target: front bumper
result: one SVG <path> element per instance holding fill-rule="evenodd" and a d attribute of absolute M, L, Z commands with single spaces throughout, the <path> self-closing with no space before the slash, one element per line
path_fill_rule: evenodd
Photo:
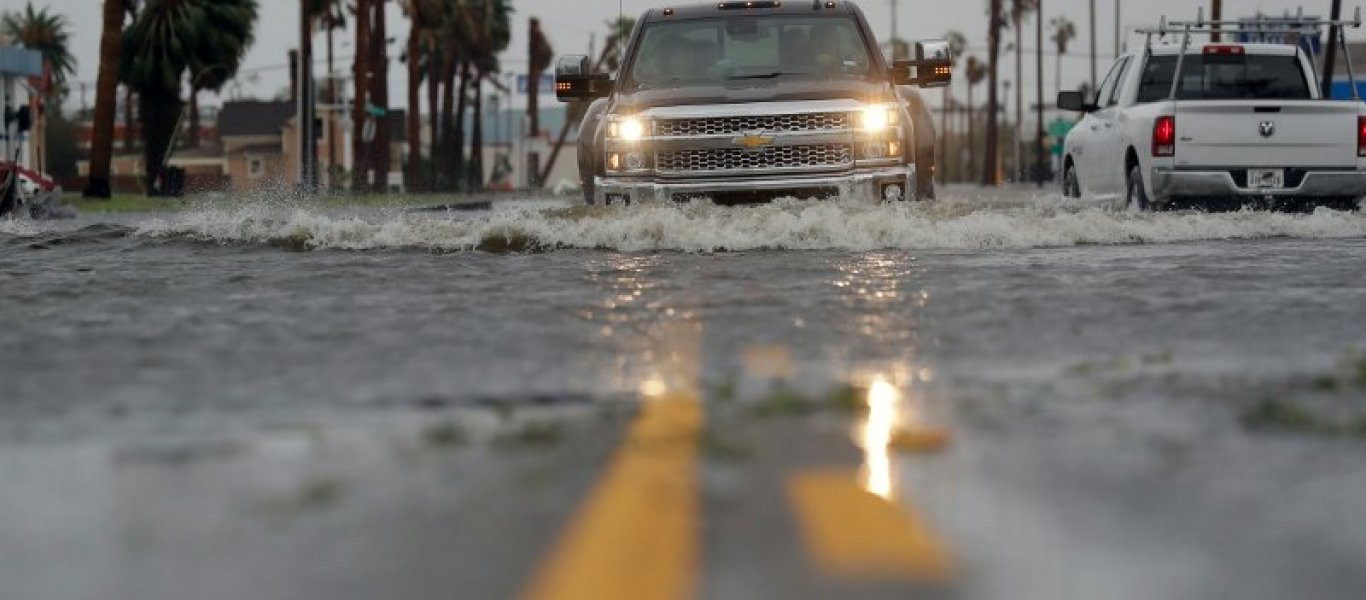
<path fill-rule="evenodd" d="M 1339 200 L 1356 199 L 1366 196 L 1366 171 L 1356 170 L 1312 170 L 1304 172 L 1297 186 L 1271 189 L 1263 188 L 1240 187 L 1234 179 L 1231 170 L 1185 170 L 1162 168 L 1154 168 L 1151 173 L 1151 200 L 1160 204 L 1182 199 L 1307 200 Z"/>
<path fill-rule="evenodd" d="M 915 200 L 916 180 L 915 164 L 859 169 L 843 173 L 812 175 L 763 175 L 702 179 L 677 179 L 622 177 L 594 177 L 594 202 L 598 204 L 624 202 L 685 200 L 703 196 L 740 194 L 765 194 L 775 198 L 790 195 L 797 197 L 824 195 L 865 198 L 871 201 L 881 201 L 884 187 L 893 184 L 901 185 L 902 198 Z M 822 194 L 814 194 L 818 189 Z"/>

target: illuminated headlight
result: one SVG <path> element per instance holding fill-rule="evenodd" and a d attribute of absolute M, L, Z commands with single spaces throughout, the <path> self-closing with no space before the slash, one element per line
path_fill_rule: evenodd
<path fill-rule="evenodd" d="M 859 119 L 860 128 L 867 131 L 880 131 L 889 127 L 897 124 L 897 108 L 883 105 L 875 105 L 865 108 L 861 113 Z"/>
<path fill-rule="evenodd" d="M 627 141 L 631 141 L 638 140 L 644 136 L 645 129 L 644 124 L 641 119 L 634 117 L 629 117 L 609 122 L 607 136 L 610 139 L 617 139 Z"/>

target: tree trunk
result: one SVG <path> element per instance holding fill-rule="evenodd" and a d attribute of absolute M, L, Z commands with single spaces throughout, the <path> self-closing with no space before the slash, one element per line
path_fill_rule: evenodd
<path fill-rule="evenodd" d="M 136 95 L 131 86 L 125 86 L 124 115 L 124 154 L 131 154 L 135 151 L 136 137 L 135 126 L 136 122 L 134 115 L 137 93 Z"/>
<path fill-rule="evenodd" d="M 353 63 L 354 96 L 353 101 L 352 166 L 351 185 L 353 192 L 368 189 L 369 173 L 368 145 L 364 137 L 365 128 L 368 117 L 366 111 L 369 85 L 367 79 L 370 69 L 369 43 L 370 35 L 370 0 L 355 0 L 355 20 L 356 30 L 355 57 Z"/>
<path fill-rule="evenodd" d="M 329 190 L 335 189 L 337 170 L 337 132 L 335 124 L 339 101 L 337 91 L 334 67 L 334 22 L 330 16 L 327 22 L 326 38 L 327 50 L 327 116 L 326 120 L 328 147 L 328 155 L 326 184 Z M 327 9 L 331 15 L 332 8 Z"/>
<path fill-rule="evenodd" d="M 467 61 L 461 65 L 455 112 L 452 116 L 452 135 L 450 141 L 451 147 L 452 173 L 454 177 L 453 183 L 463 190 L 468 179 L 466 169 L 465 150 L 465 129 L 464 116 L 466 112 L 468 103 L 468 90 L 471 68 Z"/>
<path fill-rule="evenodd" d="M 406 128 L 408 154 L 407 167 L 407 188 L 411 191 L 416 191 L 424 187 L 421 181 L 422 165 L 420 140 L 421 136 L 421 106 L 419 88 L 422 78 L 422 73 L 419 62 L 420 58 L 420 34 L 424 24 L 420 9 L 414 3 L 407 46 L 407 58 L 408 62 L 407 101 L 408 106 Z"/>
<path fill-rule="evenodd" d="M 1044 91 L 1043 34 L 1044 13 L 1043 8 L 1043 0 L 1039 0 L 1036 4 L 1036 77 L 1037 81 L 1036 94 L 1036 146 L 1035 179 L 1038 186 L 1042 188 L 1044 176 L 1045 155 L 1044 140 L 1045 131 L 1044 120 Z"/>
<path fill-rule="evenodd" d="M 96 87 L 96 99 L 93 118 L 93 126 L 87 185 L 84 190 L 84 197 L 110 198 L 111 194 L 110 182 L 115 118 L 117 100 L 118 68 L 121 51 L 122 29 L 125 11 L 124 0 L 104 0 L 103 8 L 99 66 Z"/>
<path fill-rule="evenodd" d="M 968 168 L 967 172 L 963 174 L 963 181 L 971 182 L 973 176 L 977 174 L 977 153 L 973 151 L 977 144 L 977 115 L 973 114 L 975 110 L 975 106 L 972 102 L 972 88 L 976 87 L 970 81 L 968 84 L 968 109 L 967 113 L 968 127 L 968 143 L 965 145 L 968 150 Z"/>
<path fill-rule="evenodd" d="M 471 149 L 468 172 L 469 176 L 469 190 L 474 191 L 481 191 L 484 187 L 483 150 L 483 109 L 482 94 L 483 72 L 477 72 L 474 82 L 474 90 L 472 124 Z"/>
<path fill-rule="evenodd" d="M 310 2 L 306 0 L 300 0 L 300 44 L 298 74 L 298 86 L 299 94 L 296 111 L 299 157 L 299 187 L 307 193 L 315 193 L 317 189 L 317 142 L 315 126 L 316 104 L 315 81 L 312 68 L 313 62 L 312 34 L 313 16 L 308 9 Z"/>
<path fill-rule="evenodd" d="M 426 184 L 429 191 L 438 189 L 439 169 L 441 149 L 440 142 L 440 113 L 439 88 L 441 81 L 440 77 L 444 72 L 444 67 L 434 50 L 430 59 L 426 83 L 429 121 L 429 155 L 428 170 L 425 176 Z"/>
<path fill-rule="evenodd" d="M 195 148 L 199 147 L 200 137 L 200 119 L 199 104 L 197 99 L 198 89 L 192 87 L 189 96 L 189 119 L 187 135 L 187 146 Z"/>
<path fill-rule="evenodd" d="M 457 174 L 455 153 L 459 150 L 454 144 L 455 128 L 454 120 L 456 84 L 456 61 L 448 57 L 444 60 L 442 73 L 441 108 L 439 154 L 437 161 L 437 178 L 441 191 L 456 191 L 461 178 Z"/>
<path fill-rule="evenodd" d="M 162 188 L 162 182 L 158 181 L 163 171 L 163 162 L 168 154 L 176 125 L 183 103 L 176 90 L 168 90 L 149 88 L 139 90 L 139 118 L 142 125 L 144 169 L 148 193 Z"/>
<path fill-rule="evenodd" d="M 997 178 L 999 154 L 999 69 L 1001 29 L 1003 24 L 1002 19 L 1003 0 L 991 0 L 991 13 L 989 23 L 988 98 L 984 166 L 980 181 L 984 185 L 997 185 Z"/>
<path fill-rule="evenodd" d="M 951 156 L 949 149 L 949 133 L 948 129 L 949 119 L 949 113 L 952 107 L 951 86 L 945 86 L 943 89 L 943 98 L 941 114 L 940 135 L 940 147 L 937 156 L 941 174 L 940 179 L 941 182 L 946 181 L 948 176 L 947 167 L 950 164 Z"/>
<path fill-rule="evenodd" d="M 371 152 L 375 174 L 371 189 L 376 193 L 383 193 L 387 191 L 391 159 L 389 120 L 387 113 L 388 107 L 387 37 L 385 23 L 385 7 L 387 0 L 371 0 L 371 5 L 374 9 L 371 38 L 372 69 L 374 76 L 371 80 L 371 91 L 372 101 L 386 116 L 376 118 L 375 127 L 375 137 Z"/>
<path fill-rule="evenodd" d="M 1024 174 L 1022 146 L 1023 100 L 1023 73 L 1022 18 L 1016 18 L 1015 23 L 1015 72 L 1016 92 L 1015 104 L 1014 137 L 1014 165 L 1015 179 L 1018 181 L 1022 179 Z"/>

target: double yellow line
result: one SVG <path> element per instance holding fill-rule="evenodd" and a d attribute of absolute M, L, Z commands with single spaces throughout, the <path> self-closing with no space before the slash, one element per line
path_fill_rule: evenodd
<path fill-rule="evenodd" d="M 697 392 L 674 392 L 647 398 L 599 482 L 537 572 L 524 596 L 531 600 L 685 599 L 695 596 L 700 564 L 698 534 L 699 505 L 697 448 L 704 417 Z M 904 579 L 928 583 L 946 583 L 955 569 L 949 552 L 909 505 L 897 505 L 860 487 L 856 470 L 799 472 L 789 479 L 788 496 L 801 523 L 808 556 L 825 575 L 846 578 Z"/>
<path fill-rule="evenodd" d="M 696 393 L 675 393 L 647 399 L 601 480 L 535 577 L 525 597 L 537 600 L 682 599 L 694 596 L 698 559 L 697 439 L 702 427 L 703 411 Z"/>

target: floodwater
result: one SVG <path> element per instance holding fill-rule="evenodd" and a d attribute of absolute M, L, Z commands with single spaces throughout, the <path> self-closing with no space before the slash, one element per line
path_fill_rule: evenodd
<path fill-rule="evenodd" d="M 490 211 L 450 212 L 322 208 L 288 200 L 239 200 L 177 212 L 0 225 L 0 598 L 499 598 L 571 588 L 552 576 L 564 541 L 633 518 L 622 531 L 659 530 L 660 513 L 690 524 L 647 544 L 676 546 L 684 595 L 712 598 L 870 597 L 1025 598 L 1358 598 L 1366 583 L 1366 307 L 1366 214 L 1121 213 L 1026 188 L 950 189 L 938 203 L 890 205 L 789 201 L 758 207 L 674 206 L 588 207 L 548 200 L 501 200 Z M 691 456 L 669 470 L 693 473 L 654 510 L 607 512 L 607 519 L 580 518 L 600 490 L 623 484 L 609 465 L 633 451 L 632 424 L 655 397 L 689 398 L 705 416 Z M 854 535 L 862 503 L 810 502 L 843 478 L 894 511 L 888 521 L 926 532 L 916 551 L 860 550 L 874 535 Z M 606 552 L 626 570 L 658 557 L 624 536 Z M 895 431 L 920 429 L 942 437 L 931 451 L 889 449 Z M 696 495 L 696 504 L 674 507 L 669 498 Z"/>

